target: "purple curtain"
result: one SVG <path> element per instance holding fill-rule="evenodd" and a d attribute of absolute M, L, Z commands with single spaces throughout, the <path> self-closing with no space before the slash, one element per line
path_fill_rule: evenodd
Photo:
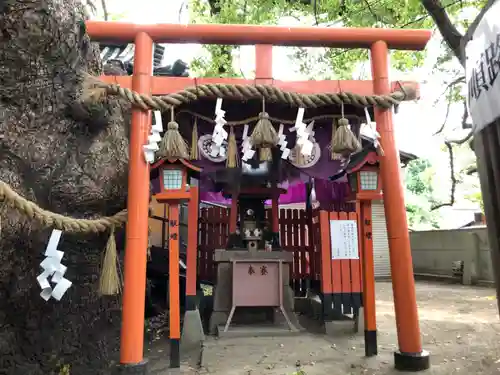
<path fill-rule="evenodd" d="M 352 204 L 346 204 L 345 200 L 350 191 L 347 182 L 336 182 L 325 180 L 315 179 L 315 187 L 316 199 L 319 203 L 321 209 L 332 211 L 352 211 Z M 279 204 L 288 204 L 305 202 L 306 198 L 306 193 L 305 184 L 301 182 L 289 186 L 286 194 L 282 194 L 279 200 Z M 218 204 L 227 205 L 231 205 L 231 199 L 225 199 L 220 192 L 218 193 L 202 191 L 200 194 L 200 199 L 207 202 Z M 266 204 L 271 204 L 271 202 L 267 200 Z"/>

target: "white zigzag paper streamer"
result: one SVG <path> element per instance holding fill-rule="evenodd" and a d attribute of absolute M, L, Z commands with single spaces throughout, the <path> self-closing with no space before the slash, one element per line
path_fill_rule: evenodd
<path fill-rule="evenodd" d="M 226 149 L 223 145 L 224 141 L 226 141 L 228 137 L 228 132 L 224 129 L 224 125 L 228 122 L 224 118 L 225 112 L 222 108 L 222 98 L 217 98 L 215 112 L 216 117 L 215 120 L 215 125 L 212 137 L 211 153 L 210 156 L 214 158 L 218 156 L 225 156 L 226 152 Z"/>
<path fill-rule="evenodd" d="M 301 146 L 301 153 L 305 156 L 310 156 L 312 152 L 314 144 L 310 139 L 311 138 L 313 139 L 314 134 L 313 130 L 314 122 L 313 120 L 308 126 L 303 121 L 305 109 L 299 107 L 294 127 L 290 128 L 290 132 L 296 131 L 297 137 L 296 143 Z"/>
<path fill-rule="evenodd" d="M 160 134 L 163 130 L 162 119 L 160 111 L 154 111 L 154 124 L 152 125 L 150 134 L 148 137 L 148 144 L 143 146 L 144 155 L 146 162 L 150 164 L 155 161 L 155 154 L 159 149 L 158 143 L 161 142 L 161 136 Z"/>
<path fill-rule="evenodd" d="M 278 134 L 279 141 L 278 142 L 279 147 L 280 145 L 280 149 L 282 152 L 282 159 L 288 159 L 288 158 L 290 154 L 290 150 L 287 146 L 286 136 L 283 134 L 284 126 L 283 124 L 280 124 Z"/>
<path fill-rule="evenodd" d="M 249 126 L 250 125 L 246 124 L 244 126 L 242 138 L 242 151 L 243 155 L 242 157 L 242 161 L 246 162 L 250 159 L 252 159 L 255 154 L 255 151 L 253 150 L 250 137 L 248 136 L 249 130 Z"/>
<path fill-rule="evenodd" d="M 376 129 L 376 122 L 372 122 L 371 119 L 370 115 L 367 108 L 365 106 L 364 111 L 365 111 L 366 123 L 361 125 L 360 133 L 365 136 L 369 138 L 373 141 L 374 146 L 378 149 L 380 147 L 379 138 L 380 140 L 380 135 Z"/>
<path fill-rule="evenodd" d="M 47 302 L 51 297 L 59 301 L 60 301 L 66 292 L 71 286 L 73 283 L 64 277 L 67 267 L 60 263 L 65 253 L 57 249 L 62 233 L 63 232 L 54 228 L 48 243 L 44 254 L 46 258 L 39 264 L 44 271 L 36 278 L 42 290 L 40 296 Z M 50 285 L 54 283 L 54 287 Z"/>

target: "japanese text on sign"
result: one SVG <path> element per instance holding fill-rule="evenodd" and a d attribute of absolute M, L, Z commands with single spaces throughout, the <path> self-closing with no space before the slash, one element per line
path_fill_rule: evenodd
<path fill-rule="evenodd" d="M 465 47 L 466 57 L 466 78 L 468 91 L 467 100 L 469 112 L 474 126 L 474 132 L 478 132 L 491 123 L 500 117 L 500 108 L 497 104 L 500 97 L 500 80 L 498 77 L 500 73 L 500 21 L 498 15 L 500 11 L 500 2 L 496 2 L 484 15 L 478 24 L 470 40 Z"/>
<path fill-rule="evenodd" d="M 359 259 L 358 238 L 357 222 L 354 220 L 331 220 L 330 223 L 331 251 L 331 256 L 332 260 L 349 259 Z"/>

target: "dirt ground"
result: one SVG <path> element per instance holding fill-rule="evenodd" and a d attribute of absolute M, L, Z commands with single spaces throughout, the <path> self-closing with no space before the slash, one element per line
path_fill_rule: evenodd
<path fill-rule="evenodd" d="M 393 352 L 398 347 L 393 307 L 391 283 L 380 281 L 377 285 L 377 312 L 379 355 L 373 358 L 364 358 L 363 333 L 352 335 L 347 334 L 336 337 L 328 337 L 312 329 L 298 336 L 267 338 L 228 338 L 222 339 L 208 338 L 204 345 L 201 361 L 199 355 L 187 359 L 183 366 L 182 374 L 273 375 L 348 375 L 402 374 L 393 369 Z M 493 288 L 472 287 L 424 282 L 418 282 L 416 287 L 424 349 L 431 353 L 431 369 L 423 373 L 436 375 L 467 374 L 500 374 L 500 322 L 496 308 L 495 293 Z M 151 361 L 153 374 L 169 375 L 165 360 L 165 350 L 154 344 L 148 355 Z"/>

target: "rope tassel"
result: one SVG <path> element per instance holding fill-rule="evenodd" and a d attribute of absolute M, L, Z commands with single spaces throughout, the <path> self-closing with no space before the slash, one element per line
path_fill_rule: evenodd
<path fill-rule="evenodd" d="M 198 131 L 197 120 L 195 117 L 195 121 L 193 127 L 191 144 L 190 155 L 190 159 L 193 160 L 199 160 L 198 139 Z"/>
<path fill-rule="evenodd" d="M 160 157 L 174 159 L 180 158 L 183 159 L 188 159 L 189 155 L 188 148 L 186 142 L 182 136 L 179 131 L 179 125 L 175 122 L 174 111 L 173 107 L 171 107 L 171 120 L 167 126 L 167 130 L 164 135 L 160 144 L 158 153 Z"/>
<path fill-rule="evenodd" d="M 332 160 L 337 160 L 343 157 L 359 151 L 361 150 L 361 144 L 352 131 L 349 126 L 349 122 L 347 118 L 342 118 L 338 120 L 338 125 L 336 129 L 334 124 L 332 124 L 332 137 L 330 146 L 331 152 L 331 156 Z"/>
<path fill-rule="evenodd" d="M 250 137 L 251 142 L 254 147 L 259 148 L 267 148 L 276 146 L 279 140 L 278 135 L 271 122 L 269 118 L 269 114 L 265 110 L 265 100 L 263 96 L 262 101 L 262 111 L 259 115 L 259 119 L 254 128 Z"/>
<path fill-rule="evenodd" d="M 115 238 L 115 230 L 113 225 L 110 232 L 110 235 L 107 242 L 106 247 L 104 258 L 102 266 L 99 284 L 99 295 L 116 295 L 120 293 L 121 289 L 121 284 L 120 279 L 118 273 L 117 265 L 118 259 Z"/>
<path fill-rule="evenodd" d="M 259 151 L 259 157 L 260 161 L 270 161 L 272 160 L 272 156 L 271 149 L 267 147 L 263 148 L 260 148 Z"/>
<path fill-rule="evenodd" d="M 238 166 L 239 165 L 238 152 L 237 144 L 233 126 L 230 127 L 230 132 L 228 142 L 227 155 L 226 166 L 229 168 L 234 168 Z"/>
<path fill-rule="evenodd" d="M 302 147 L 300 144 L 296 143 L 294 147 L 294 154 L 295 158 L 294 160 L 295 164 L 301 166 L 305 164 L 305 158 L 301 151 Z"/>

